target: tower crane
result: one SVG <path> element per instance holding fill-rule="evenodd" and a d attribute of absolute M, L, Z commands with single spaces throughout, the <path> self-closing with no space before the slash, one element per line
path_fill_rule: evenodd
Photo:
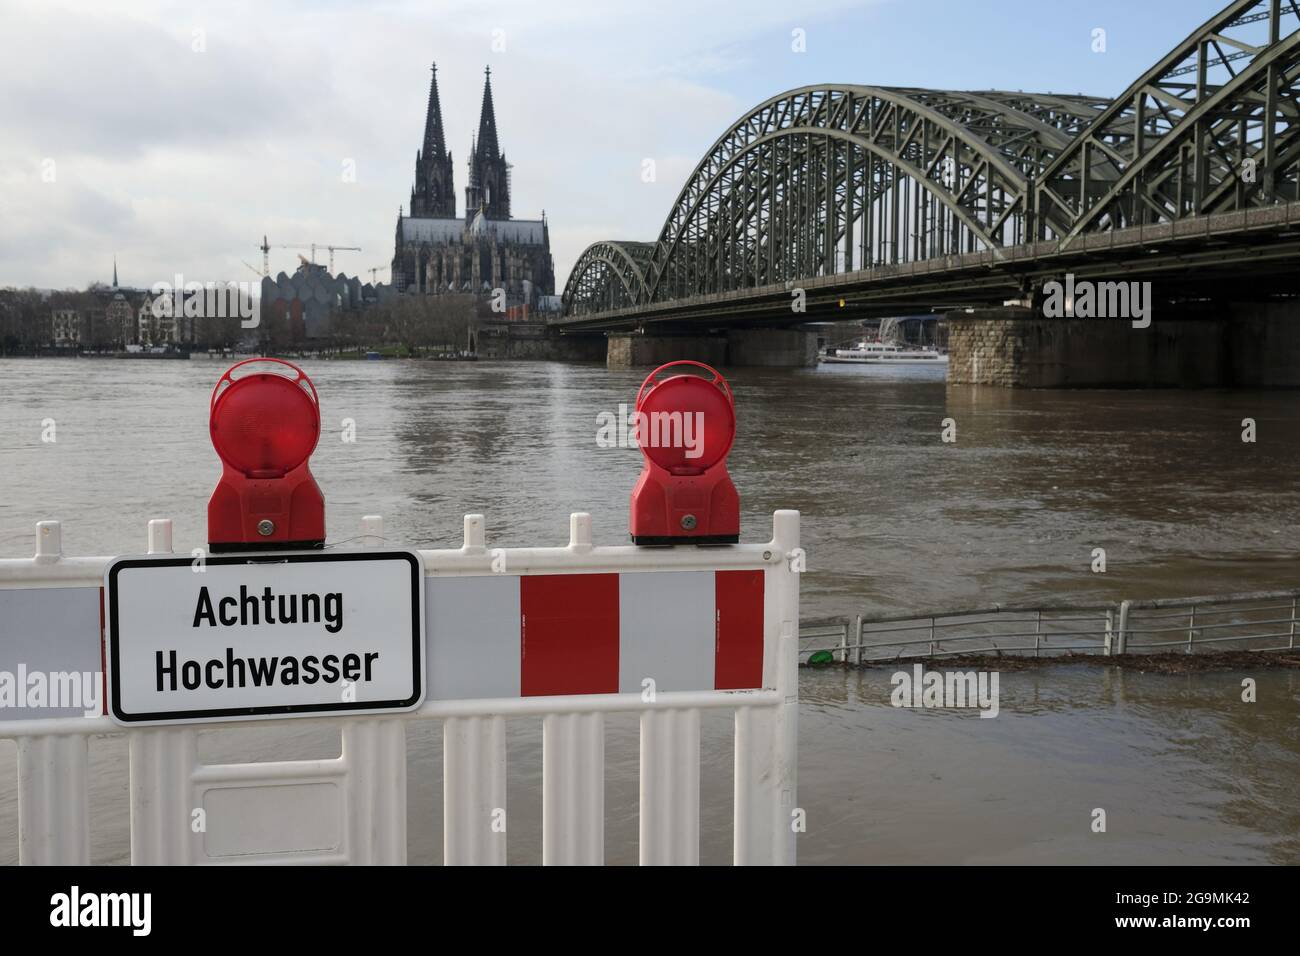
<path fill-rule="evenodd" d="M 258 246 L 263 255 L 263 275 L 269 275 L 269 252 L 272 248 L 283 249 L 311 249 L 313 254 L 313 261 L 314 259 L 315 245 L 306 243 L 282 244 L 271 245 L 264 234 L 262 245 Z"/>
<path fill-rule="evenodd" d="M 371 275 L 372 280 L 371 285 L 377 284 L 377 272 L 389 269 L 391 265 L 382 265 L 374 267 L 368 269 Z"/>
<path fill-rule="evenodd" d="M 329 271 L 332 276 L 334 269 L 334 252 L 339 251 L 362 251 L 360 247 L 324 244 L 314 242 L 308 243 L 270 244 L 264 234 L 262 245 L 257 247 L 263 252 L 263 275 L 269 275 L 269 251 L 273 248 L 277 249 L 310 250 L 311 256 L 310 263 L 315 264 L 316 249 L 324 249 L 328 251 L 329 257 Z"/>
<path fill-rule="evenodd" d="M 335 251 L 362 251 L 360 247 L 325 245 L 324 248 L 328 250 L 329 256 L 329 271 L 332 276 L 334 273 L 334 255 Z M 318 244 L 313 243 L 311 247 L 313 264 L 315 260 L 315 255 Z"/>

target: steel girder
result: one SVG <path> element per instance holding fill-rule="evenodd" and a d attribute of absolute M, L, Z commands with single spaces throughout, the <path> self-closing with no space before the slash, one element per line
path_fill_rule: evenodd
<path fill-rule="evenodd" d="M 990 91 L 977 91 L 970 95 L 993 101 L 1027 115 L 1056 130 L 1068 139 L 1072 139 L 1098 117 L 1111 103 L 1109 99 L 1080 95 Z"/>
<path fill-rule="evenodd" d="M 1171 220 L 1296 198 L 1297 66 L 1300 62 L 1300 10 L 1294 0 L 1234 0 L 1141 76 L 1046 167 L 1036 185 L 1034 203 L 1043 236 L 1069 240 L 1082 233 Z"/>
<path fill-rule="evenodd" d="M 1062 96 L 1031 94 L 1013 94 L 995 91 L 977 92 L 958 92 L 891 88 L 892 91 L 923 103 L 950 118 L 969 134 L 976 136 L 1002 152 L 1028 177 L 1037 178 L 1045 167 L 1067 146 L 1078 132 L 1098 117 L 1109 101 L 1080 96 Z"/>

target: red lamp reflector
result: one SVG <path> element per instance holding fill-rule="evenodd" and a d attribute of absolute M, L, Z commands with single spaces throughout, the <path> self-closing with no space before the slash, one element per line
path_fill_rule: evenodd
<path fill-rule="evenodd" d="M 320 429 L 319 412 L 313 398 L 299 385 L 280 375 L 263 373 L 241 378 L 239 387 L 228 387 L 214 402 L 211 418 L 211 433 L 214 447 L 223 461 L 249 477 L 280 477 L 307 460 L 317 444 Z"/>
<path fill-rule="evenodd" d="M 298 367 L 279 359 L 256 358 L 235 364 L 222 375 L 213 392 L 210 408 L 210 432 L 215 450 L 223 463 L 223 475 L 209 502 L 209 547 L 215 551 L 322 547 L 325 536 L 323 497 L 306 464 L 321 434 L 318 398 L 310 379 Z"/>
<path fill-rule="evenodd" d="M 725 460 L 735 436 L 735 415 L 731 394 L 720 374 L 713 383 L 697 375 L 678 375 L 651 385 L 648 392 L 644 383 L 635 407 L 644 417 L 638 417 L 638 442 L 645 456 L 657 466 L 674 474 L 699 474 Z"/>
<path fill-rule="evenodd" d="M 724 464 L 734 441 L 736 426 L 734 398 L 725 377 L 704 363 L 683 360 L 663 365 L 648 375 L 638 393 L 634 412 L 637 440 L 646 461 L 630 500 L 630 532 L 633 542 L 643 545 L 736 543 L 739 539 L 739 497 Z M 698 369 L 706 374 L 681 374 L 660 380 L 661 372 L 679 367 Z"/>

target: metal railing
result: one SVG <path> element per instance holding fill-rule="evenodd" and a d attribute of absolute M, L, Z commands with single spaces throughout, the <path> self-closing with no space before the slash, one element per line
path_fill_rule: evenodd
<path fill-rule="evenodd" d="M 1244 644 L 1248 650 L 1271 651 L 1295 649 L 1298 625 L 1297 611 L 1300 589 L 1226 595 L 1122 602 L 1118 609 L 1121 636 L 1120 653 L 1143 653 L 1182 649 L 1188 653 L 1207 645 Z"/>
<path fill-rule="evenodd" d="M 1055 603 L 1030 606 L 993 606 L 880 616 L 843 616 L 801 621 L 799 659 L 805 665 L 814 656 L 857 665 L 916 658 L 1004 655 L 1040 658 L 1082 654 L 1099 656 L 1220 650 L 1278 651 L 1295 649 L 1300 622 L 1300 589 L 1150 600 L 1127 600 L 1110 604 Z"/>

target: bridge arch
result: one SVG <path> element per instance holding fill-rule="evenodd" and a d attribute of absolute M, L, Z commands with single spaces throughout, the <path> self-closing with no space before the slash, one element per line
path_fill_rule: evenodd
<path fill-rule="evenodd" d="M 686 182 L 656 241 L 647 278 L 649 302 L 762 285 L 1021 242 L 1028 233 L 1030 179 L 1068 142 L 1058 129 L 1012 104 L 973 94 L 846 85 L 800 87 L 767 100 L 736 122 L 714 143 Z"/>
<path fill-rule="evenodd" d="M 652 244 L 640 242 L 602 241 L 591 245 L 583 252 L 571 271 L 562 295 L 564 315 L 578 315 L 639 305 L 647 301 L 645 269 L 649 261 Z"/>
<path fill-rule="evenodd" d="M 1300 8 L 1290 0 L 1234 0 L 1135 80 L 1046 167 L 1035 188 L 1036 221 L 1067 241 L 1085 232 L 1164 222 L 1296 198 L 1300 174 L 1300 133 L 1297 80 L 1300 70 Z M 1243 174 L 1249 159 L 1252 171 Z"/>
<path fill-rule="evenodd" d="M 1021 242 L 1027 235 L 1032 180 L 1068 143 L 1072 131 L 1098 112 L 1103 101 L 1085 97 L 1044 97 L 1039 102 L 1030 96 L 839 85 L 800 87 L 764 101 L 735 123 L 714 143 L 684 185 L 655 243 L 599 242 L 584 251 L 570 275 L 563 297 L 565 315 L 583 315 L 684 296 L 752 286 Z"/>

